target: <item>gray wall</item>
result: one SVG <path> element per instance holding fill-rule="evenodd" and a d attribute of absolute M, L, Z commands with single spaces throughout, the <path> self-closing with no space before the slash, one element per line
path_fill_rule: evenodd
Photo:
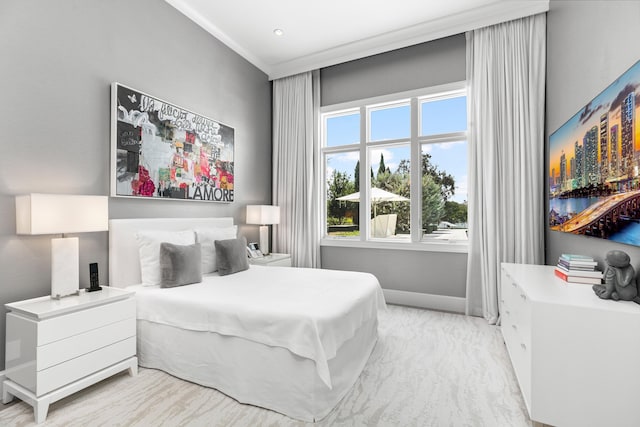
<path fill-rule="evenodd" d="M 321 69 L 321 106 L 329 105 L 383 95 L 465 80 L 466 46 L 464 34 L 453 36 L 396 50 Z"/>
<path fill-rule="evenodd" d="M 640 37 L 640 2 L 622 1 L 594 1 L 584 2 L 551 0 L 547 23 L 547 78 L 546 119 L 547 137 L 557 129 L 622 74 L 640 58 L 640 45 L 636 42 Z M 600 267 L 604 267 L 603 259 L 608 250 L 617 249 L 628 252 L 637 271 L 640 264 L 640 248 L 611 242 L 606 240 L 549 231 L 547 227 L 546 238 L 546 264 L 555 265 L 561 253 L 578 253 L 592 256 L 600 262 Z M 543 175 L 546 183 L 548 164 Z M 545 196 L 548 201 L 548 187 L 547 192 Z"/>
<path fill-rule="evenodd" d="M 374 274 L 385 289 L 389 289 L 465 298 L 465 290 L 467 253 L 459 253 L 429 252 L 419 251 L 352 248 L 338 247 L 322 247 L 322 264 L 323 268 L 353 271 L 364 271 Z"/>
<path fill-rule="evenodd" d="M 198 217 L 232 215 L 240 225 L 244 222 L 244 206 L 249 203 L 269 203 L 271 195 L 271 89 L 268 77 L 162 0 L 59 0 L 53 1 L 3 0 L 0 4 L 0 140 L 4 152 L 0 159 L 0 304 L 50 294 L 50 236 L 16 236 L 14 195 L 32 192 L 109 195 L 110 82 L 117 81 L 225 123 L 236 129 L 235 159 L 236 163 L 235 203 L 229 204 L 110 198 L 110 218 L 191 216 Z M 104 232 L 79 234 L 81 287 L 88 285 L 88 262 L 99 262 L 101 283 L 108 283 L 108 235 Z M 0 318 L 0 370 L 4 365 L 4 342 L 5 318 L 3 309 Z M 258 238 L 257 227 L 244 227 L 239 231 L 254 240 Z"/>
<path fill-rule="evenodd" d="M 322 105 L 329 105 L 371 97 L 465 80 L 465 35 L 454 36 L 322 69 L 321 76 Z M 383 288 L 438 295 L 465 297 L 467 254 L 422 251 L 388 250 L 322 246 L 321 251 L 321 260 L 323 268 L 366 271 L 376 275 L 380 281 Z"/>

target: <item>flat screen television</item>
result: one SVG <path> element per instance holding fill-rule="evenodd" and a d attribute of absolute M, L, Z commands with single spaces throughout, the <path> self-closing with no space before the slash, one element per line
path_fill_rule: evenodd
<path fill-rule="evenodd" d="M 550 136 L 548 181 L 549 189 L 549 225 L 552 230 L 596 237 L 623 243 L 640 246 L 640 127 L 638 121 L 640 117 L 640 61 L 638 61 Z"/>

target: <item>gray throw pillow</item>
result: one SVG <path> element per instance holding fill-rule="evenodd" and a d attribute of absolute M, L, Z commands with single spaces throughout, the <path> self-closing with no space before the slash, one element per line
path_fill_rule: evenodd
<path fill-rule="evenodd" d="M 246 270 L 249 268 L 246 246 L 247 245 L 246 238 L 241 237 L 236 239 L 218 240 L 215 241 L 215 245 L 218 265 L 218 271 L 220 276 L 227 275 Z"/>
<path fill-rule="evenodd" d="M 202 282 L 201 244 L 197 243 L 189 245 L 178 245 L 164 242 L 160 244 L 160 259 L 161 277 L 160 286 L 163 288 L 173 287 Z"/>

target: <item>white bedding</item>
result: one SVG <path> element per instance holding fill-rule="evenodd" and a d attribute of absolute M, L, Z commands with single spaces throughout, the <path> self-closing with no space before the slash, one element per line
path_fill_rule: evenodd
<path fill-rule="evenodd" d="M 378 281 L 373 275 L 351 272 L 314 269 L 296 269 L 285 267 L 252 266 L 249 270 L 226 276 L 206 275 L 202 283 L 173 288 L 160 288 L 156 286 L 134 286 L 128 288 L 136 291 L 137 311 L 138 319 L 196 331 L 207 331 L 246 339 L 270 346 L 285 348 L 297 355 L 314 361 L 318 375 L 328 387 L 332 387 L 328 361 L 335 357 L 340 346 L 353 337 L 357 330 L 368 321 L 377 317 L 377 310 L 385 308 L 384 297 Z"/>

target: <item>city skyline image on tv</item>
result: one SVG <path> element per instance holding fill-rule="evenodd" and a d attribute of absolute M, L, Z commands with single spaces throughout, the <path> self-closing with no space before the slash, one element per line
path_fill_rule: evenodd
<path fill-rule="evenodd" d="M 640 61 L 638 61 L 550 136 L 548 181 L 549 189 L 549 225 L 552 230 L 596 237 L 633 245 L 640 246 L 640 126 L 638 122 L 640 103 Z"/>

